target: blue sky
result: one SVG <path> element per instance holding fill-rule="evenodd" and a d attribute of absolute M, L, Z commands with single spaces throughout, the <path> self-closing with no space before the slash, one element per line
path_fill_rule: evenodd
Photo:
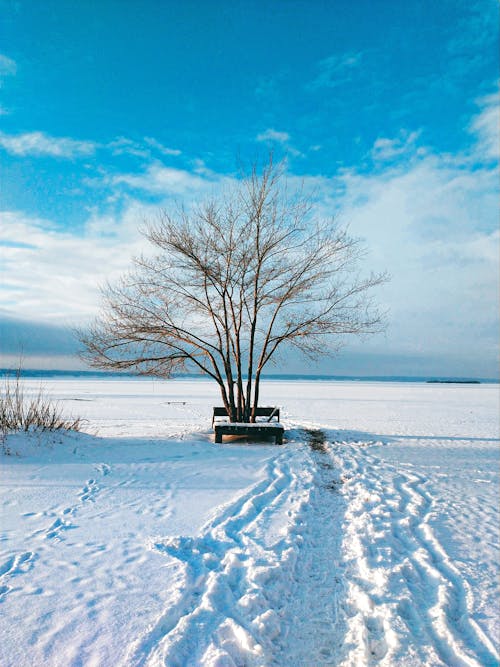
<path fill-rule="evenodd" d="M 8 362 L 22 350 L 29 363 L 60 368 L 74 363 L 67 327 L 88 321 L 98 310 L 98 285 L 121 274 L 144 245 L 136 227 L 174 200 L 202 199 L 238 176 L 238 163 L 264 158 L 270 149 L 287 158 L 290 181 L 300 177 L 315 192 L 319 214 L 335 214 L 368 243 L 367 267 L 391 272 L 392 281 L 378 293 L 380 303 L 390 311 L 387 334 L 362 342 L 350 342 L 340 359 L 322 363 L 316 370 L 360 374 L 498 375 L 498 4 L 496 0 L 466 1 L 260 1 L 60 1 L 31 2 L 0 0 L 0 250 L 1 254 L 0 321 L 3 359 Z"/>

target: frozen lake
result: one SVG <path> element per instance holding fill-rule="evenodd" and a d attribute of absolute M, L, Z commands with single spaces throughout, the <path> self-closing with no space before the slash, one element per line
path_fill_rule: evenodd
<path fill-rule="evenodd" d="M 0 665 L 7 667 L 39 666 L 177 665 L 309 667 L 313 665 L 497 665 L 499 645 L 499 386 L 492 384 L 466 385 L 384 382 L 271 381 L 263 385 L 261 404 L 280 405 L 286 440 L 282 448 L 266 443 L 212 443 L 211 409 L 220 402 L 213 384 L 200 380 L 169 381 L 63 378 L 43 382 L 68 413 L 84 417 L 84 433 L 65 435 L 11 435 L 4 442 L 1 469 L 0 609 L 3 619 L 0 641 Z M 39 380 L 26 380 L 26 387 L 38 388 Z"/>

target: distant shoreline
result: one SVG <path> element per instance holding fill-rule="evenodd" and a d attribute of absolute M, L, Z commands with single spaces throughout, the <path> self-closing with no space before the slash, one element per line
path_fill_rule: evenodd
<path fill-rule="evenodd" d="M 432 384 L 440 383 L 441 384 L 481 384 L 482 382 L 483 381 L 475 379 L 471 380 L 462 380 L 444 379 L 440 380 L 436 379 L 426 380 L 427 383 Z"/>
<path fill-rule="evenodd" d="M 440 384 L 500 384 L 500 379 L 488 378 L 453 377 L 431 376 L 377 376 L 304 374 L 272 374 L 263 377 L 264 381 L 307 381 L 318 382 L 325 381 L 394 382 Z M 116 380 L 121 379 L 150 380 L 159 378 L 146 377 L 128 373 L 111 373 L 102 371 L 53 370 L 23 369 L 20 377 L 27 378 L 42 378 L 53 379 L 60 378 Z M 173 375 L 172 380 L 209 380 L 206 376 L 186 373 Z M 1 368 L 0 375 L 4 377 L 14 375 L 17 371 L 13 369 Z"/>

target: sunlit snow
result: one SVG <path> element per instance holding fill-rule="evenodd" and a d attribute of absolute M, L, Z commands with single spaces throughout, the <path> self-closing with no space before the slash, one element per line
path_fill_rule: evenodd
<path fill-rule="evenodd" d="M 80 378 L 47 380 L 46 386 L 68 412 L 85 417 L 84 433 L 63 435 L 11 434 L 2 442 L 1 471 L 0 608 L 1 616 L 0 665 L 8 667 L 33 665 L 103 667 L 119 665 L 307 667 L 314 665 L 449 665 L 454 667 L 498 664 L 499 603 L 498 570 L 499 551 L 498 518 L 499 461 L 498 386 L 407 383 L 269 381 L 262 388 L 262 404 L 280 406 L 286 444 L 235 442 L 214 445 L 211 427 L 212 407 L 219 404 L 215 388 L 208 381 L 92 380 Z"/>

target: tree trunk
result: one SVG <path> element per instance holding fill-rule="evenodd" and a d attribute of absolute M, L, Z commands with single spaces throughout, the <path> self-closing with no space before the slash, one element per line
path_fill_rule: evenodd
<path fill-rule="evenodd" d="M 259 396 L 259 389 L 260 381 L 261 369 L 258 369 L 255 375 L 254 386 L 254 397 L 253 404 L 249 421 L 253 423 L 256 421 L 256 411 L 258 406 Z"/>

